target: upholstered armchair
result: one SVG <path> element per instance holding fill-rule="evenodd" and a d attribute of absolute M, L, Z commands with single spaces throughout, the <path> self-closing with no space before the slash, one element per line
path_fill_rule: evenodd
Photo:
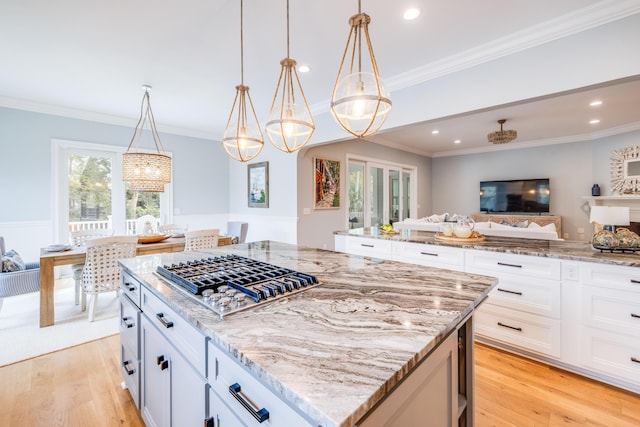
<path fill-rule="evenodd" d="M 0 310 L 5 297 L 14 296 L 39 291 L 40 287 L 40 275 L 39 262 L 26 262 L 24 270 L 5 272 L 0 272 Z M 0 236 L 0 257 L 4 257 L 6 252 L 4 237 Z"/>

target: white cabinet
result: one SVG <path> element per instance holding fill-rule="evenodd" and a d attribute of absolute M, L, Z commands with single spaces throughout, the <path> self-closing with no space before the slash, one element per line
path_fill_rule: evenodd
<path fill-rule="evenodd" d="M 214 420 L 221 419 L 215 427 L 262 425 L 272 427 L 287 427 L 294 426 L 298 427 L 313 426 L 307 419 L 273 393 L 252 374 L 226 353 L 211 342 L 209 342 L 209 376 L 208 380 L 211 387 L 211 393 L 216 395 L 210 399 L 210 417 Z M 222 423 L 226 420 L 236 420 L 236 424 L 232 422 Z"/>
<path fill-rule="evenodd" d="M 347 236 L 345 240 L 345 252 L 353 254 L 385 259 L 392 259 L 392 241 L 388 240 L 369 238 L 351 237 Z"/>
<path fill-rule="evenodd" d="M 407 242 L 394 242 L 392 253 L 393 260 L 397 261 L 410 263 L 439 268 L 445 268 L 460 271 L 464 271 L 464 252 L 456 248 L 451 247 Z"/>
<path fill-rule="evenodd" d="M 121 372 L 125 384 L 130 393 L 137 408 L 140 408 L 140 357 L 139 334 L 140 310 L 124 293 L 120 293 L 119 297 L 120 311 L 120 333 L 121 355 Z"/>

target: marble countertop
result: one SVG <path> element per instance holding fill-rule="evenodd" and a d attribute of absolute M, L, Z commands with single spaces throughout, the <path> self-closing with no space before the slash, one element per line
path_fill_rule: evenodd
<path fill-rule="evenodd" d="M 554 258 L 578 261 L 593 262 L 625 266 L 640 267 L 640 252 L 630 253 L 619 253 L 601 252 L 593 248 L 589 242 L 559 240 L 553 241 L 504 237 L 488 236 L 482 241 L 459 242 L 455 241 L 445 241 L 436 239 L 434 232 L 411 230 L 402 230 L 397 234 L 383 234 L 376 228 L 359 228 L 357 229 L 333 232 L 336 235 L 355 236 L 388 240 L 473 249 Z"/>
<path fill-rule="evenodd" d="M 273 392 L 323 427 L 351 427 L 379 401 L 422 359 L 451 331 L 482 302 L 498 280 L 491 277 L 468 274 L 274 242 L 266 241 L 215 248 L 202 252 L 181 252 L 144 256 L 121 261 L 123 267 L 143 282 L 150 289 L 270 387 Z M 317 276 L 322 284 L 299 294 L 227 316 L 222 320 L 193 296 L 159 278 L 154 273 L 156 266 L 195 259 L 205 256 L 233 253 Z"/>

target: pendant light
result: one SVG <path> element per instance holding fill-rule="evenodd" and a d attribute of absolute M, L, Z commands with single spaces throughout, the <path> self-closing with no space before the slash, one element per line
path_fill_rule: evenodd
<path fill-rule="evenodd" d="M 287 57 L 281 61 L 281 71 L 280 75 L 270 110 L 269 117 L 265 127 L 266 134 L 273 145 L 280 150 L 290 153 L 299 150 L 309 141 L 315 129 L 314 122 L 303 91 L 296 68 L 296 61 L 290 58 L 289 47 L 289 0 L 287 0 Z"/>
<path fill-rule="evenodd" d="M 222 142 L 224 149 L 229 156 L 237 161 L 246 162 L 258 156 L 262 150 L 264 145 L 264 140 L 262 132 L 249 92 L 249 87 L 244 84 L 243 59 L 243 0 L 240 0 L 240 31 L 241 75 L 241 84 L 236 87 L 236 93 L 230 114 L 226 125 Z M 250 108 L 249 115 L 247 110 L 248 106 Z"/>
<path fill-rule="evenodd" d="M 352 16 L 349 21 L 351 28 L 334 87 L 331 102 L 331 110 L 336 120 L 346 131 L 359 138 L 370 136 L 379 130 L 391 109 L 392 103 L 381 81 L 368 30 L 368 26 L 371 21 L 370 16 L 361 12 L 361 1 L 358 0 L 358 14 Z M 363 53 L 363 42 L 365 44 Z"/>
<path fill-rule="evenodd" d="M 131 140 L 126 153 L 123 154 L 123 181 L 130 183 L 130 187 L 132 191 L 146 192 L 164 192 L 164 184 L 171 182 L 171 157 L 166 155 L 158 134 L 150 102 L 150 94 L 151 86 L 147 85 L 143 85 L 144 94 L 142 99 L 140 117 L 137 123 Z M 145 125 L 148 121 L 151 133 L 156 147 L 157 153 L 147 153 L 138 151 L 140 141 Z M 136 141 L 135 149 L 132 151 L 132 144 Z"/>
<path fill-rule="evenodd" d="M 497 121 L 500 125 L 500 131 L 496 131 L 488 134 L 487 137 L 488 141 L 494 144 L 502 144 L 511 142 L 517 138 L 517 131 L 513 130 L 503 130 L 503 126 L 507 119 L 501 119 Z"/>

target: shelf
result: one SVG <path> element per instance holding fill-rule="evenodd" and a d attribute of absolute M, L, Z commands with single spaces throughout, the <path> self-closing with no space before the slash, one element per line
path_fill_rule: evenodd
<path fill-rule="evenodd" d="M 640 200 L 640 195 L 612 195 L 608 196 L 585 196 L 581 197 L 582 199 L 587 200 L 594 200 L 592 201 L 601 200 Z"/>

